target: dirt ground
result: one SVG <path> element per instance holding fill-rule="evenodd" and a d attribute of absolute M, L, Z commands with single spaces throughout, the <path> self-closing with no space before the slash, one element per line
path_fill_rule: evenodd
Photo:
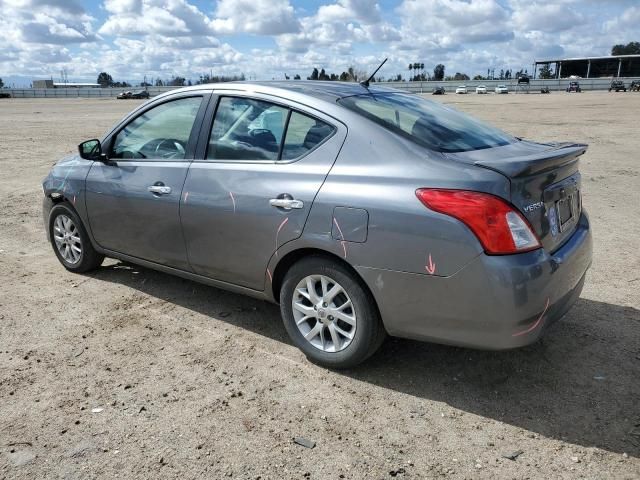
<path fill-rule="evenodd" d="M 288 340 L 276 306 L 112 260 L 91 276 L 66 273 L 46 242 L 41 216 L 41 180 L 54 161 L 82 140 L 98 136 L 135 105 L 135 101 L 67 99 L 0 100 L 0 194 L 4 204 L 0 224 L 0 478 L 235 478 L 260 479 L 317 478 L 548 478 L 631 479 L 640 477 L 640 219 L 640 137 L 638 133 L 640 94 L 589 92 L 580 94 L 456 96 L 432 97 L 489 121 L 518 136 L 534 139 L 587 142 L 591 147 L 582 160 L 584 205 L 591 215 L 595 244 L 594 259 L 582 297 L 564 319 L 554 324 L 540 343 L 513 352 L 485 352 L 392 339 L 369 362 L 354 370 L 335 372 L 312 365 Z M 312 450 L 293 443 L 294 436 L 317 442 Z M 522 451 L 515 461 L 504 457 Z"/>

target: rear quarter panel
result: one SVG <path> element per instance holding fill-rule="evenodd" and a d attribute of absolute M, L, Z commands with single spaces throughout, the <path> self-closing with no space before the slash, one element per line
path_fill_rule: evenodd
<path fill-rule="evenodd" d="M 482 247 L 468 228 L 453 218 L 429 210 L 416 198 L 415 191 L 424 187 L 468 189 L 488 192 L 508 199 L 509 183 L 503 176 L 488 170 L 446 161 L 440 154 L 428 151 L 391 133 L 372 122 L 346 112 L 344 120 L 349 126 L 349 133 L 337 160 L 315 199 L 302 237 L 287 247 L 294 248 L 300 246 L 321 248 L 340 256 L 354 267 L 359 266 L 438 276 L 451 276 L 483 251 Z M 333 214 L 337 206 L 365 210 L 368 218 L 366 241 L 351 241 L 345 232 L 346 238 L 331 234 L 339 231 Z"/>

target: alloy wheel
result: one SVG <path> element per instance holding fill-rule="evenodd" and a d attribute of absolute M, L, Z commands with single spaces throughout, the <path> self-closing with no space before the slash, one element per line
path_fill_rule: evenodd
<path fill-rule="evenodd" d="M 354 338 L 356 332 L 357 316 L 353 305 L 349 296 L 343 287 L 330 277 L 323 275 L 309 275 L 302 279 L 296 286 L 292 300 L 292 305 L 295 322 L 300 332 L 307 341 L 316 348 L 325 352 L 338 352 L 347 348 Z"/>
<path fill-rule="evenodd" d="M 81 260 L 83 248 L 79 230 L 70 217 L 64 214 L 60 214 L 55 218 L 53 226 L 53 236 L 56 247 L 62 258 L 68 263 L 72 265 L 76 264 Z"/>

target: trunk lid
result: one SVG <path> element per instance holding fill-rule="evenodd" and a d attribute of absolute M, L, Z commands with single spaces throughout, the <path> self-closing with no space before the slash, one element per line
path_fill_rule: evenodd
<path fill-rule="evenodd" d="M 581 178 L 578 168 L 578 158 L 587 151 L 588 145 L 568 143 L 543 144 L 526 141 L 519 141 L 505 146 L 465 152 L 444 154 L 447 158 L 495 171 L 507 177 L 510 182 L 511 198 L 508 199 L 527 219 L 540 239 L 544 248 L 552 252 L 559 248 L 573 233 L 581 213 Z"/>

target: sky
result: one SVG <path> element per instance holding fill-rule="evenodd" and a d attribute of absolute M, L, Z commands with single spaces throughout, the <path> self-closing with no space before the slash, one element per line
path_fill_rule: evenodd
<path fill-rule="evenodd" d="M 202 74 L 231 75 L 244 73 L 247 78 L 263 80 L 278 79 L 297 74 L 306 79 L 314 67 L 338 74 L 351 66 L 360 71 L 372 71 L 386 56 L 390 59 L 379 74 L 386 78 L 400 73 L 408 77 L 408 63 L 421 62 L 430 72 L 437 63 L 445 64 L 446 73 L 486 74 L 488 68 L 531 71 L 534 60 L 569 57 L 609 55 L 612 45 L 640 40 L 640 0 L 216 0 L 0 0 L 0 76 L 7 85 L 28 86 L 32 79 L 52 78 L 59 82 L 63 68 L 70 81 L 95 81 L 99 72 L 106 71 L 117 81 L 141 82 L 144 77 L 166 79 L 178 75 L 194 81 Z"/>

